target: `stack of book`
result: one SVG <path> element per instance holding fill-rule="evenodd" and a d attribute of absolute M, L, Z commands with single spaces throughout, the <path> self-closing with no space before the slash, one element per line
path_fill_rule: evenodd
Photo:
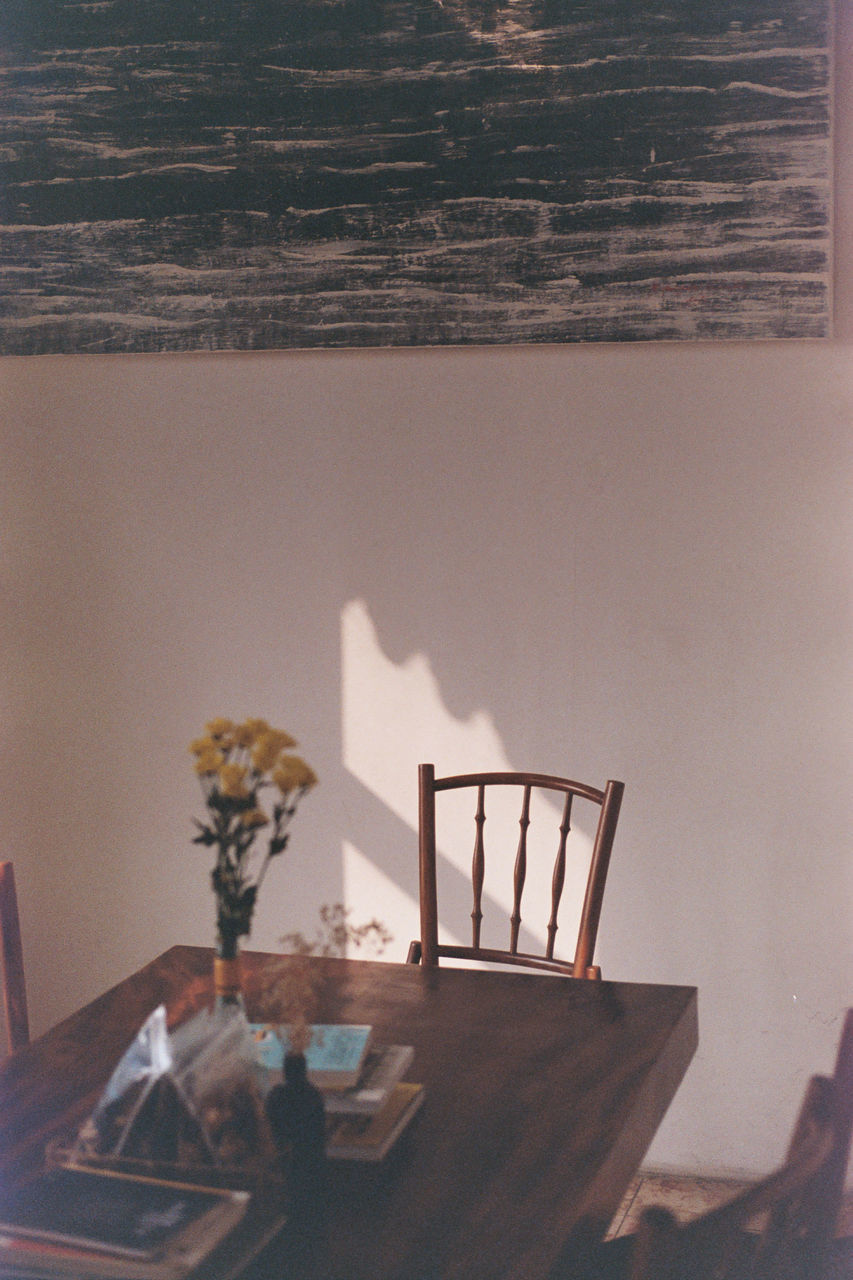
<path fill-rule="evenodd" d="M 0 1276 L 25 1280 L 59 1277 L 89 1280 L 182 1280 L 211 1256 L 243 1219 L 251 1197 L 244 1191 L 196 1186 L 68 1165 L 47 1170 L 19 1188 L 0 1197 Z"/>
<path fill-rule="evenodd" d="M 327 1155 L 334 1159 L 377 1161 L 385 1156 L 408 1125 L 424 1100 L 423 1085 L 401 1080 L 414 1056 L 414 1047 L 406 1045 L 378 1045 L 373 1043 L 372 1028 L 366 1025 L 328 1024 L 313 1026 L 311 1041 L 305 1054 L 308 1077 L 323 1092 L 327 1121 Z M 279 1078 L 288 1041 L 265 1024 L 254 1024 L 253 1029 L 257 1043 L 259 1060 L 273 1078 Z"/>

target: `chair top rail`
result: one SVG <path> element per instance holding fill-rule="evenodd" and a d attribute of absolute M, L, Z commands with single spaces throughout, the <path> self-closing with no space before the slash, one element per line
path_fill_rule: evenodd
<path fill-rule="evenodd" d="M 485 785 L 525 785 L 572 793 L 599 804 L 604 801 L 605 791 L 584 783 L 553 775 L 504 771 L 500 772 L 471 773 L 434 779 L 434 789 L 439 792 L 468 786 Z"/>

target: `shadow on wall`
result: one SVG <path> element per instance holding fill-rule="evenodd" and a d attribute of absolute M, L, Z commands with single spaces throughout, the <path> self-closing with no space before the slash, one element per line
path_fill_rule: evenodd
<path fill-rule="evenodd" d="M 403 955 L 410 939 L 419 936 L 417 859 L 415 854 L 418 827 L 417 768 L 422 759 L 435 762 L 439 775 L 486 769 L 507 770 L 527 766 L 510 761 L 491 717 L 481 710 L 460 721 L 448 711 L 427 657 L 418 653 L 397 665 L 384 653 L 366 603 L 354 599 L 343 608 L 341 618 L 342 676 L 342 746 L 350 803 L 346 806 L 358 829 L 343 845 L 344 897 L 359 919 L 375 915 L 394 924 L 394 952 Z M 442 941 L 470 942 L 470 866 L 475 830 L 471 797 L 456 793 L 442 797 L 438 815 L 440 925 Z M 517 797 L 497 793 L 491 801 L 487 819 L 483 941 L 506 947 L 512 903 L 512 873 L 519 833 Z M 561 811 L 540 796 L 534 796 L 528 840 L 529 866 L 523 901 L 522 949 L 543 950 L 550 907 L 551 878 Z M 579 827 L 572 832 L 566 881 L 564 918 L 582 902 L 591 837 Z M 570 953 L 575 935 L 565 931 Z"/>

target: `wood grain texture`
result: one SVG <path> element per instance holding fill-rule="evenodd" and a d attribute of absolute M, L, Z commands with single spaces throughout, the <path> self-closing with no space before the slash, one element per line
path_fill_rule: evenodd
<path fill-rule="evenodd" d="M 829 0 L 744 0 L 590 4 L 583 0 L 101 0 L 93 3 L 4 0 L 0 13 L 4 94 L 0 120 L 0 352 L 6 354 L 813 337 L 828 335 L 831 303 L 831 32 Z"/>
<path fill-rule="evenodd" d="M 332 1167 L 324 1212 L 268 1251 L 251 1269 L 252 1280 L 404 1280 L 531 1280 L 546 1276 L 563 1239 L 604 1230 L 674 1095 L 697 1045 L 697 999 L 695 988 L 573 981 L 549 975 L 500 973 L 338 960 L 315 960 L 326 973 L 320 1019 L 372 1023 L 376 1040 L 416 1046 L 410 1077 L 426 1085 L 426 1104 L 390 1156 L 378 1168 Z M 40 1158 L 46 1140 L 84 1117 L 143 1020 L 160 1001 L 166 1003 L 170 1024 L 180 1022 L 212 999 L 212 950 L 181 946 L 173 948 L 17 1054 L 0 1070 L 0 1173 L 19 1173 Z M 243 958 L 249 1016 L 253 1015 L 269 957 L 248 951 Z"/>

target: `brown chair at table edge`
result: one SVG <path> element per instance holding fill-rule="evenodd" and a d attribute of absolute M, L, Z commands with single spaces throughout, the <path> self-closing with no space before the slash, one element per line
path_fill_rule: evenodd
<path fill-rule="evenodd" d="M 5 1017 L 10 1051 L 15 1051 L 29 1042 L 29 1027 L 21 935 L 13 863 L 9 861 L 0 862 L 0 946 L 2 950 L 2 983 Z"/>
<path fill-rule="evenodd" d="M 582 1279 L 622 1280 L 707 1280 L 746 1275 L 751 1280 L 824 1280 L 842 1201 L 853 1125 L 853 1010 L 847 1010 L 833 1077 L 813 1076 L 809 1082 L 783 1164 L 776 1171 L 717 1208 L 679 1227 L 669 1210 L 653 1205 L 642 1213 L 635 1236 L 618 1238 L 600 1247 L 597 1265 L 585 1263 Z M 768 1218 L 759 1236 L 746 1236 L 746 1225 L 765 1211 Z M 568 1276 L 578 1275 L 570 1266 Z"/>
<path fill-rule="evenodd" d="M 419 766 L 419 848 L 421 937 L 410 944 L 407 961 L 434 967 L 442 957 L 513 964 L 581 978 L 600 978 L 600 970 L 593 959 L 605 884 L 625 784 L 610 779 L 603 790 L 576 781 L 551 775 L 517 772 L 484 772 L 436 778 L 434 764 L 426 763 Z M 435 793 L 465 787 L 477 787 L 478 801 L 472 875 L 474 899 L 472 914 L 472 946 L 439 943 L 436 868 L 436 836 Z M 514 904 L 511 920 L 510 946 L 505 950 L 480 947 L 481 904 L 484 868 L 485 787 L 510 785 L 522 787 L 521 829 L 514 871 Z M 517 951 L 521 918 L 521 902 L 526 870 L 530 793 L 535 788 L 564 793 L 565 798 L 552 881 L 551 915 L 548 924 L 548 940 L 544 955 Z M 566 961 L 554 958 L 558 911 L 564 883 L 567 838 L 570 830 L 572 800 L 577 796 L 600 806 L 573 961 Z"/>

